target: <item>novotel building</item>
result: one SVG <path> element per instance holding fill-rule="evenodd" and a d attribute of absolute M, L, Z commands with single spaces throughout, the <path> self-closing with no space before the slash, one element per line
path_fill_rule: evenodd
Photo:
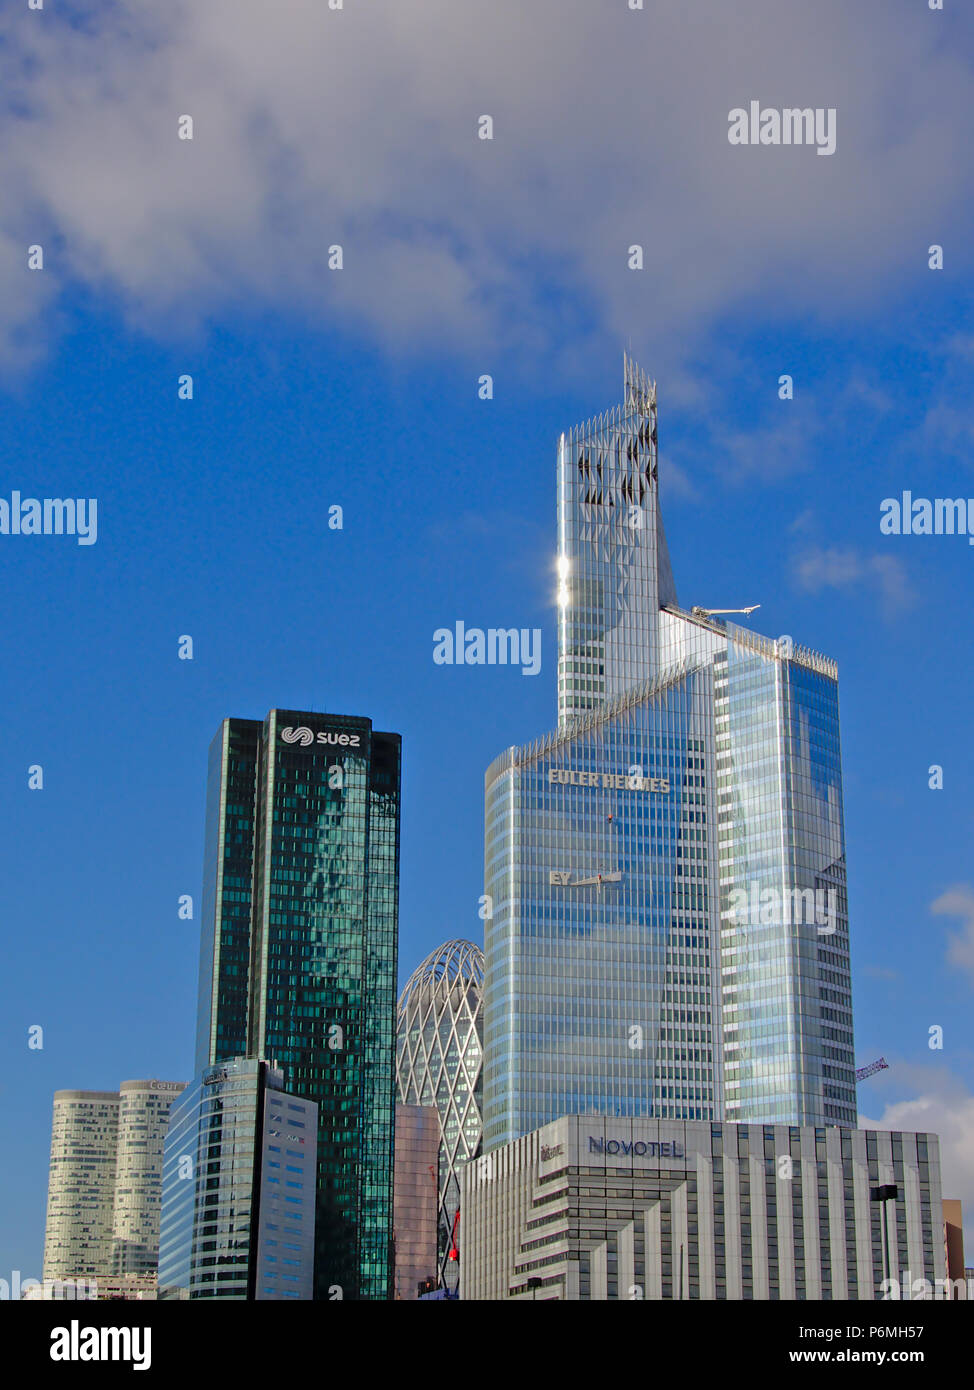
<path fill-rule="evenodd" d="M 463 1250 L 460 1296 L 466 1300 L 875 1300 L 915 1286 L 904 1271 L 939 1291 L 945 1276 L 939 1148 L 937 1135 L 829 1127 L 612 1119 L 577 1115 L 564 1117 L 470 1162 L 462 1171 Z M 890 1270 L 897 1285 L 883 1285 Z"/>
<path fill-rule="evenodd" d="M 703 609 L 679 607 L 659 505 L 656 388 L 630 360 L 624 362 L 624 405 L 560 437 L 557 462 L 558 578 L 558 728 L 495 759 L 485 775 L 485 1149 L 497 1148 L 565 1114 L 855 1126 L 856 1110 L 837 685 L 835 663 L 787 638 L 768 639 Z M 827 921 L 795 922 L 790 903 L 809 894 L 830 904 Z"/>
<path fill-rule="evenodd" d="M 273 708 L 264 720 L 224 719 L 210 749 L 197 1042 L 197 1073 L 234 1057 L 273 1057 L 282 1072 L 284 1091 L 315 1103 L 318 1115 L 315 1298 L 385 1300 L 391 1295 L 401 737 L 374 730 L 369 718 Z"/>

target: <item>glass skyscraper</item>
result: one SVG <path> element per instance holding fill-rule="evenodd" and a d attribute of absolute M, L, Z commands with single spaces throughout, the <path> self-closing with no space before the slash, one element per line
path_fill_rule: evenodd
<path fill-rule="evenodd" d="M 159 1251 L 159 1294 L 162 1299 L 310 1300 L 313 1288 L 317 1122 L 317 1106 L 283 1091 L 283 1072 L 260 1059 L 236 1059 L 205 1069 L 174 1103 L 164 1153 Z"/>
<path fill-rule="evenodd" d="M 404 1106 L 435 1106 L 439 1117 L 437 1275 L 440 1285 L 454 1293 L 459 1282 L 458 1260 L 452 1257 L 460 1203 L 460 1167 L 480 1153 L 483 1134 L 482 1111 L 482 1062 L 481 1014 L 484 953 L 473 942 L 454 939 L 429 955 L 411 975 L 401 994 L 398 1011 L 397 1078 L 399 1099 Z"/>
<path fill-rule="evenodd" d="M 409 1301 L 416 1300 L 421 1286 L 436 1282 L 438 1227 L 437 1167 L 440 1151 L 440 1131 L 439 1116 L 435 1107 L 396 1104 L 396 1121 L 394 1203 L 395 1231 L 395 1299 Z"/>
<path fill-rule="evenodd" d="M 728 625 L 728 635 L 714 659 L 718 821 L 720 838 L 721 964 L 726 1119 L 751 1122 L 856 1126 L 857 1118 L 839 732 L 837 673 L 833 662 L 784 639 L 776 643 Z"/>
<path fill-rule="evenodd" d="M 836 669 L 833 662 L 784 638 L 770 641 L 698 607 L 686 612 L 678 604 L 659 506 L 656 386 L 626 359 L 623 406 L 561 437 L 557 463 L 559 609 L 558 730 L 496 759 L 486 773 L 485 887 L 491 912 L 486 924 L 485 1066 L 485 1148 L 497 1147 L 567 1113 L 819 1125 L 856 1123 Z"/>
<path fill-rule="evenodd" d="M 385 1299 L 390 1297 L 394 1120 L 400 770 L 400 737 L 373 731 L 370 719 L 273 709 L 264 721 L 226 719 L 211 746 L 209 780 L 196 1071 L 236 1056 L 273 1058 L 281 1068 L 286 1091 L 316 1102 L 319 1116 L 315 1298 Z"/>
<path fill-rule="evenodd" d="M 560 727 L 657 675 L 662 668 L 661 635 L 655 615 L 663 605 L 677 602 L 658 497 L 657 407 L 655 386 L 626 358 L 624 366 L 625 404 L 571 430 L 559 440 L 557 473 L 559 614 L 558 717 Z"/>

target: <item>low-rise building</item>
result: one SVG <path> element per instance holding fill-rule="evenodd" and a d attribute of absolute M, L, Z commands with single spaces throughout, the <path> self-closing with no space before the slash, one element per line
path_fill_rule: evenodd
<path fill-rule="evenodd" d="M 533 1299 L 868 1300 L 922 1295 L 944 1297 L 946 1283 L 939 1148 L 937 1135 L 822 1127 L 600 1118 L 576 1115 L 562 1118 L 475 1160 L 463 1172 L 464 1235 L 460 1296 L 465 1299 Z"/>

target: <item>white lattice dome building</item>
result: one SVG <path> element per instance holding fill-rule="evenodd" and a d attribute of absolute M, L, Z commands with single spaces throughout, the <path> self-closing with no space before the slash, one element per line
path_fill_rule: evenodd
<path fill-rule="evenodd" d="M 481 1015 L 485 956 L 480 948 L 467 940 L 453 940 L 438 948 L 417 967 L 403 989 L 398 1006 L 397 1047 L 397 1095 L 401 1104 L 435 1106 L 439 1114 L 440 1134 L 438 1189 L 438 1272 L 441 1284 L 454 1291 L 459 1279 L 458 1263 L 450 1258 L 459 1203 L 458 1167 L 480 1153 L 482 1137 L 481 1085 L 482 1059 Z"/>

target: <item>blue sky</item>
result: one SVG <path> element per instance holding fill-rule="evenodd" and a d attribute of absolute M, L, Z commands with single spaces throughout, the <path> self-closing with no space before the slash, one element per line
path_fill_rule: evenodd
<path fill-rule="evenodd" d="M 971 23 L 886 1 L 857 26 L 838 4 L 820 6 L 824 35 L 795 9 L 748 5 L 724 44 L 660 5 L 651 35 L 568 4 L 556 33 L 500 5 L 522 40 L 516 55 L 486 19 L 477 64 L 444 6 L 424 48 L 390 10 L 380 44 L 350 1 L 341 22 L 393 82 L 369 125 L 352 88 L 330 98 L 249 0 L 234 32 L 192 18 L 181 2 L 133 58 L 131 35 L 103 32 L 93 75 L 84 26 L 8 31 L 19 80 L 15 115 L 34 153 L 0 169 L 15 196 L 0 218 L 0 381 L 4 445 L 0 495 L 97 497 L 99 540 L 2 536 L 0 831 L 4 927 L 0 1272 L 40 1273 L 53 1090 L 114 1088 L 125 1078 L 189 1079 L 194 1034 L 206 748 L 224 714 L 261 718 L 272 705 L 363 714 L 404 736 L 400 978 L 446 938 L 481 935 L 483 769 L 500 750 L 550 729 L 555 719 L 554 484 L 557 433 L 620 400 L 624 347 L 659 381 L 662 503 L 680 602 L 716 607 L 761 603 L 753 626 L 825 651 L 839 662 L 857 1058 L 892 1063 L 859 1091 L 864 1118 L 944 1134 L 945 1188 L 974 1210 L 974 1059 L 967 1023 L 974 994 L 974 776 L 970 647 L 973 550 L 962 537 L 882 537 L 879 505 L 886 496 L 972 497 L 970 177 L 950 125 L 970 96 Z M 787 78 L 799 104 L 839 105 L 837 153 L 729 148 L 726 112 Z M 433 665 L 433 631 L 454 624 L 543 629 L 542 671 Z M 190 179 L 144 130 L 199 101 Z M 606 98 L 627 32 L 664 89 Z M 589 111 L 544 81 L 546 42 L 567 73 L 588 72 Z M 316 257 L 334 239 L 346 245 L 346 270 L 329 282 Z M 294 28 L 330 45 L 322 18 L 294 0 Z M 497 106 L 495 149 L 476 143 L 476 116 Z M 25 246 L 41 239 L 47 251 L 42 275 L 25 271 Z M 643 273 L 627 271 L 625 248 L 642 240 L 650 251 Z M 637 120 L 647 135 L 625 159 L 619 132 Z M 146 66 L 121 91 L 107 79 L 135 59 Z M 926 268 L 930 243 L 945 244 L 945 270 Z M 686 95 L 666 75 L 681 64 L 694 75 Z M 27 766 L 44 766 L 44 791 L 28 791 Z M 178 401 L 175 382 L 192 372 L 194 400 Z M 197 900 L 195 921 L 176 915 L 182 893 Z M 176 659 L 180 635 L 193 635 L 194 661 Z M 780 374 L 794 376 L 794 401 L 778 400 Z M 44 1026 L 44 1050 L 27 1049 L 28 1027 Z M 477 378 L 491 373 L 495 398 L 479 400 Z M 343 531 L 327 528 L 333 503 L 344 507 Z M 943 790 L 928 788 L 930 765 L 943 766 Z"/>

